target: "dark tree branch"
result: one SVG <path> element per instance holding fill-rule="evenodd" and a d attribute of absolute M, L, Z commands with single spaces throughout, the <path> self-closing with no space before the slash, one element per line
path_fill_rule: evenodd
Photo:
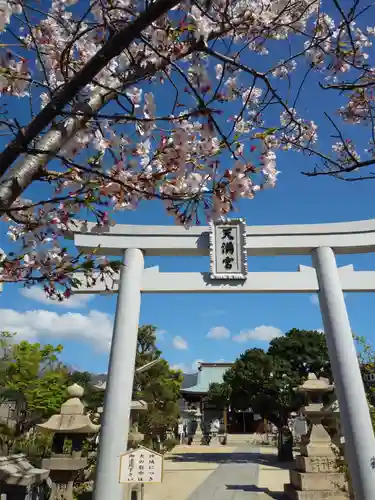
<path fill-rule="evenodd" d="M 141 32 L 157 19 L 179 3 L 178 0 L 158 0 L 157 2 L 150 4 L 149 8 L 130 24 L 112 36 L 82 69 L 69 81 L 65 84 L 52 96 L 51 100 L 39 114 L 31 121 L 29 125 L 20 131 L 15 138 L 0 155 L 0 175 L 3 175 L 12 164 L 25 149 L 25 147 L 41 133 L 61 112 L 66 104 L 68 104 L 77 94 L 81 90 L 94 79 L 94 78 L 113 58 L 117 56 L 131 44 L 136 38 L 140 36 Z"/>

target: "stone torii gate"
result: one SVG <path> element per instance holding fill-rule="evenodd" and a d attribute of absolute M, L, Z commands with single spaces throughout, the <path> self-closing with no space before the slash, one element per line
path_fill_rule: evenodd
<path fill-rule="evenodd" d="M 244 226 L 243 220 L 238 220 L 239 225 L 233 224 L 236 240 L 234 271 L 227 272 L 217 259 L 219 250 L 215 231 L 223 230 L 224 222 L 216 227 L 194 227 L 188 230 L 174 226 L 136 226 L 120 225 L 104 228 L 91 224 L 73 229 L 75 244 L 80 251 L 89 252 L 95 249 L 96 254 L 120 256 L 125 264 L 113 285 L 113 291 L 118 292 L 118 296 L 110 358 L 94 496 L 94 500 L 122 500 L 124 492 L 118 479 L 120 458 L 127 443 L 139 317 L 142 293 L 318 293 L 320 306 L 337 393 L 346 445 L 346 453 L 356 498 L 360 500 L 373 500 L 375 488 L 375 472 L 373 468 L 375 453 L 375 441 L 364 388 L 344 299 L 343 292 L 375 292 L 375 271 L 355 271 L 352 266 L 337 268 L 335 254 L 351 254 L 375 252 L 375 220 L 312 225 Z M 212 272 L 160 272 L 158 267 L 144 269 L 144 256 L 206 256 L 211 254 Z M 247 256 L 308 255 L 312 256 L 313 267 L 299 266 L 298 272 L 247 272 Z M 74 293 L 103 293 L 106 289 L 105 283 L 98 281 L 93 288 L 78 288 Z"/>

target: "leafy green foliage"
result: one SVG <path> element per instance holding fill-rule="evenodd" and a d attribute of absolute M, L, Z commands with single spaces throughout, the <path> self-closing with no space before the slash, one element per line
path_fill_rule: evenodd
<path fill-rule="evenodd" d="M 96 412 L 98 407 L 103 407 L 104 403 L 104 391 L 98 390 L 93 386 L 92 379 L 92 375 L 86 371 L 82 372 L 78 371 L 74 371 L 68 374 L 67 386 L 69 386 L 76 383 L 81 386 L 84 390 L 84 395 L 83 400 L 87 411 L 92 412 Z"/>
<path fill-rule="evenodd" d="M 314 372 L 317 376 L 330 375 L 330 365 L 324 336 L 321 332 L 293 329 L 283 336 L 272 340 L 267 352 L 256 348 L 245 351 L 235 362 L 232 368 L 227 371 L 223 377 L 224 383 L 215 385 L 210 387 L 209 398 L 214 402 L 223 402 L 235 409 L 244 410 L 250 408 L 272 422 L 280 428 L 285 424 L 290 413 L 298 409 L 303 403 L 302 396 L 294 390 L 304 382 L 310 372 Z"/>
<path fill-rule="evenodd" d="M 139 427 L 141 432 L 148 436 L 163 435 L 168 428 L 174 428 L 177 423 L 179 412 L 178 402 L 180 397 L 180 389 L 182 381 L 182 374 L 177 371 L 171 370 L 167 361 L 162 359 L 149 369 L 135 375 L 134 387 L 133 394 L 135 398 L 145 400 L 148 404 L 148 411 L 140 414 Z M 153 360 L 160 359 L 161 352 L 156 345 L 156 327 L 150 325 L 146 325 L 139 328 L 138 337 L 138 343 L 136 359 L 136 367 L 140 367 Z"/>
<path fill-rule="evenodd" d="M 268 352 L 273 358 L 288 361 L 291 371 L 299 374 L 300 377 L 306 378 L 309 373 L 314 373 L 318 377 L 322 376 L 332 379 L 331 368 L 328 354 L 328 350 L 324 333 L 313 330 L 301 330 L 293 328 L 283 336 L 273 339 L 270 343 Z"/>
<path fill-rule="evenodd" d="M 212 383 L 210 386 L 208 395 L 206 398 L 207 402 L 213 405 L 218 409 L 224 410 L 229 404 L 230 397 L 232 393 L 231 389 L 229 385 L 224 383 Z"/>
<path fill-rule="evenodd" d="M 156 345 L 156 327 L 151 325 L 145 325 L 140 327 L 139 326 L 138 335 L 135 368 L 139 368 L 150 362 L 160 358 L 161 352 Z M 150 368 L 152 369 L 141 372 L 135 373 L 133 391 L 135 396 L 146 386 L 150 378 L 150 374 L 155 374 L 154 367 Z"/>
<path fill-rule="evenodd" d="M 35 466 L 40 468 L 43 457 L 44 458 L 50 457 L 51 453 L 53 436 L 51 434 L 35 432 L 30 435 L 32 436 L 21 436 L 15 440 L 11 449 L 10 453 L 22 453 L 26 455 L 31 463 Z"/>
<path fill-rule="evenodd" d="M 375 432 L 375 409 L 374 405 L 375 399 L 375 384 L 371 384 L 366 381 L 366 375 L 371 375 L 375 374 L 375 352 L 372 346 L 367 343 L 366 338 L 354 335 L 354 340 L 356 344 L 358 354 L 358 358 L 364 380 L 365 387 L 370 410 L 370 414 L 374 430 Z"/>
<path fill-rule="evenodd" d="M 87 372 L 70 371 L 57 359 L 62 350 L 62 346 L 43 345 L 24 341 L 17 343 L 15 335 L 4 331 L 0 336 L 0 401 L 15 401 L 17 406 L 15 414 L 16 426 L 12 429 L 3 425 L 0 431 L 0 446 L 6 453 L 16 449 L 26 449 L 25 432 L 38 423 L 57 413 L 68 396 L 66 390 L 69 385 L 76 383 L 84 388 L 84 400 L 87 410 L 93 412 L 104 403 L 104 391 L 98 391 L 93 387 L 91 374 Z M 175 428 L 179 414 L 178 404 L 182 377 L 180 372 L 171 370 L 167 362 L 160 358 L 161 352 L 156 345 L 156 327 L 148 325 L 139 328 L 136 362 L 137 368 L 157 359 L 161 360 L 144 372 L 135 374 L 133 396 L 146 401 L 149 409 L 146 414 L 140 414 L 140 430 L 148 436 L 163 435 L 168 428 Z M 39 438 L 35 437 L 37 442 L 34 447 L 39 446 Z"/>
<path fill-rule="evenodd" d="M 244 410 L 250 408 L 275 424 L 279 427 L 285 423 L 290 412 L 301 406 L 301 398 L 294 390 L 301 382 L 301 378 L 298 372 L 293 371 L 287 361 L 272 356 L 260 349 L 251 349 L 244 352 L 224 377 L 224 383 L 231 387 L 230 403 L 233 408 Z"/>
<path fill-rule="evenodd" d="M 91 373 L 86 371 L 82 372 L 78 371 L 71 371 L 73 372 L 69 373 L 68 379 L 68 383 L 71 384 L 77 384 L 84 388 L 88 387 L 91 383 L 92 377 Z"/>
<path fill-rule="evenodd" d="M 58 356 L 62 351 L 62 345 L 54 346 L 48 344 L 43 346 L 38 343 L 32 343 L 25 341 L 14 343 L 15 335 L 4 331 L 0 336 L 1 355 L 0 364 L 1 375 L 0 386 L 1 401 L 8 400 L 16 401 L 16 410 L 15 414 L 16 424 L 16 435 L 19 435 L 30 428 L 37 422 L 47 418 L 58 411 L 61 405 L 66 399 L 66 392 L 67 370 L 58 360 Z"/>

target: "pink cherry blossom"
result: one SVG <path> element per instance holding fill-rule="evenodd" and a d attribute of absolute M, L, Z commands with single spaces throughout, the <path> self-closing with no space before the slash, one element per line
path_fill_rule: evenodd
<path fill-rule="evenodd" d="M 90 283 L 94 283 L 96 273 L 112 274 L 118 264 L 93 255 L 84 256 L 67 249 L 66 238 L 73 224 L 83 227 L 93 219 L 102 230 L 118 222 L 117 212 L 137 208 L 140 202 L 158 198 L 177 223 L 187 226 L 229 215 L 240 198 L 251 199 L 267 187 L 275 187 L 278 179 L 278 152 L 290 150 L 317 156 L 325 173 L 354 172 L 375 162 L 374 125 L 374 65 L 371 61 L 374 28 L 367 25 L 374 10 L 347 9 L 343 14 L 318 0 L 217 0 L 210 2 L 183 0 L 156 19 L 135 36 L 127 49 L 115 56 L 66 103 L 60 115 L 46 123 L 42 134 L 21 151 L 19 162 L 6 168 L 0 176 L 0 214 L 8 224 L 8 235 L 14 248 L 0 263 L 0 280 L 44 284 L 47 295 L 59 300 L 69 297 L 74 273 L 81 269 Z M 148 3 L 129 0 L 80 0 L 50 0 L 38 10 L 19 0 L 0 0 L 0 28 L 3 45 L 0 54 L 0 91 L 10 104 L 0 109 L 0 128 L 11 140 L 28 124 L 28 120 L 51 103 L 57 91 L 78 74 L 114 35 L 142 17 Z M 333 130 L 332 142 L 319 136 L 321 122 L 312 119 L 300 97 L 306 90 L 300 75 L 311 75 L 319 91 L 329 93 L 337 98 L 337 113 L 333 116 L 321 116 Z M 8 174 L 25 176 L 31 168 L 36 172 L 21 183 L 26 190 L 33 181 L 43 195 L 27 199 L 9 189 Z M 364 125 L 368 146 L 362 152 L 346 134 L 351 125 Z M 22 117 L 15 111 L 21 103 Z M 345 122 L 345 135 L 339 128 Z"/>

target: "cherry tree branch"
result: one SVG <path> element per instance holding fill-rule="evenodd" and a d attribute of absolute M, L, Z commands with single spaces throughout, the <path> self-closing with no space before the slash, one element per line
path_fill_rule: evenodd
<path fill-rule="evenodd" d="M 19 132 L 15 138 L 5 149 L 0 155 L 0 175 L 3 175 L 6 171 L 24 150 L 26 146 L 40 134 L 61 112 L 66 104 L 68 104 L 77 94 L 81 90 L 94 79 L 94 78 L 112 59 L 120 54 L 140 35 L 142 31 L 180 2 L 177 0 L 158 0 L 157 2 L 151 3 L 147 10 L 142 13 L 131 23 L 113 35 L 80 71 L 66 83 L 52 96 L 51 100 L 37 116 L 31 121 L 29 125 Z"/>
<path fill-rule="evenodd" d="M 61 122 L 54 126 L 40 139 L 36 143 L 35 147 L 40 153 L 27 155 L 18 162 L 13 168 L 8 170 L 7 175 L 0 180 L 0 209 L 8 209 L 13 203 L 33 181 L 46 173 L 45 167 L 55 153 L 62 149 L 77 132 L 101 109 L 109 102 L 117 97 L 118 91 L 103 87 L 86 103 L 82 103 L 77 111 L 77 115 Z M 149 63 L 145 66 L 137 66 L 129 71 L 121 87 L 124 90 L 139 81 L 153 75 L 168 66 L 169 61 L 163 60 L 156 64 Z M 185 44 L 176 58 L 180 59 L 192 53 L 199 45 L 199 41 Z"/>

